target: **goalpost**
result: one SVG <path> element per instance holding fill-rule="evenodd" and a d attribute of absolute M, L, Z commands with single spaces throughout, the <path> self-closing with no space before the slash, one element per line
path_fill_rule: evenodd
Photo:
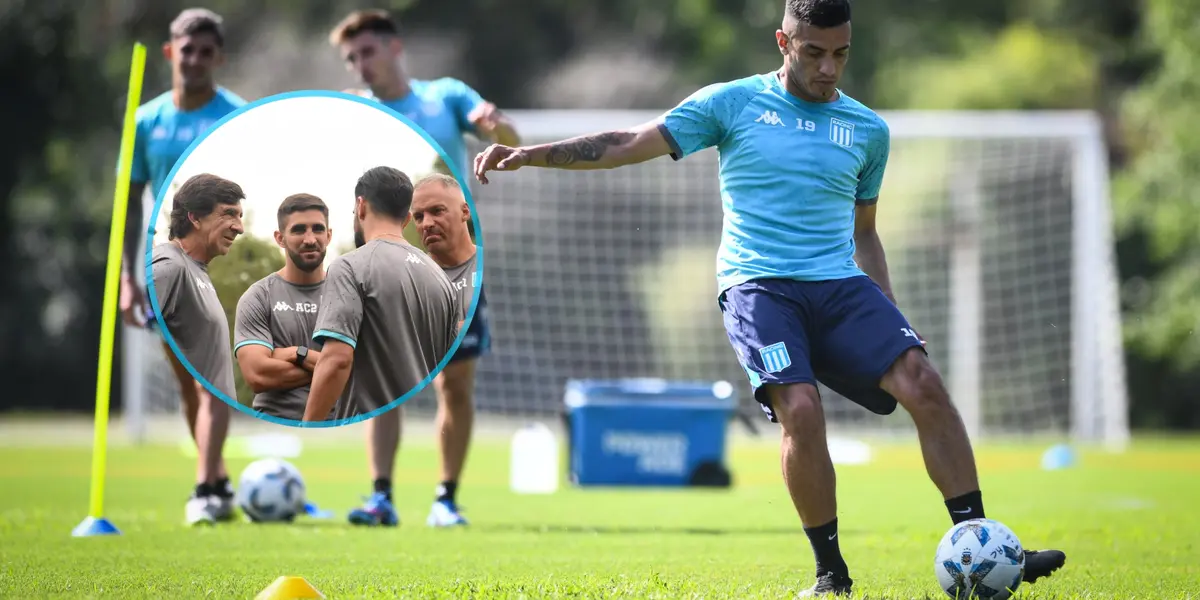
<path fill-rule="evenodd" d="M 1108 193 L 1107 159 L 1098 117 L 1088 112 L 899 112 L 882 112 L 892 131 L 892 150 L 877 217 L 897 298 L 945 378 L 972 436 L 1056 436 L 1120 449 L 1129 438 L 1115 258 Z M 709 149 L 676 163 L 667 157 L 606 172 L 533 169 L 494 174 L 488 187 L 471 181 L 486 251 L 486 290 L 490 305 L 493 351 L 477 368 L 477 405 L 482 414 L 521 417 L 559 414 L 566 379 L 645 377 L 733 381 L 744 405 L 756 412 L 745 376 L 727 342 L 716 302 L 715 259 L 722 219 L 715 149 Z M 527 145 L 633 125 L 656 118 L 662 111 L 535 110 L 509 112 Z M 910 434 L 912 425 L 902 408 L 889 417 L 875 416 L 822 388 L 830 428 L 877 434 Z M 143 401 L 124 405 L 144 413 L 179 409 L 147 385 Z M 407 405 L 416 411 L 433 408 L 429 390 Z"/>

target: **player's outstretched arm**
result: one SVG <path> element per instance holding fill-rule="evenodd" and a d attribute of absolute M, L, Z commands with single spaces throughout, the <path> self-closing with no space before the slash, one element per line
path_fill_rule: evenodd
<path fill-rule="evenodd" d="M 317 363 L 304 413 L 303 421 L 323 421 L 327 419 L 348 382 L 352 370 L 354 347 L 335 338 L 327 338 L 320 359 Z"/>
<path fill-rule="evenodd" d="M 255 393 L 293 389 L 308 384 L 311 380 L 312 374 L 290 362 L 273 357 L 271 349 L 259 344 L 248 344 L 236 349 L 236 358 L 244 379 Z"/>
<path fill-rule="evenodd" d="M 480 183 L 488 184 L 487 171 L 513 171 L 525 166 L 577 170 L 589 170 L 608 169 L 644 162 L 671 153 L 671 147 L 659 128 L 659 122 L 653 121 L 628 129 L 597 133 L 545 144 L 515 148 L 498 144 L 494 144 L 479 154 L 474 161 L 475 174 Z"/>

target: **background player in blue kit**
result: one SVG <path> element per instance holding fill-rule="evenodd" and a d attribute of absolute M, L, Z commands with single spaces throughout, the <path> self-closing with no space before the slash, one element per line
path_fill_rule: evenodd
<path fill-rule="evenodd" d="M 224 29 L 221 16 L 205 9 L 188 9 L 179 14 L 169 27 L 170 39 L 161 49 L 172 68 L 172 89 L 139 107 L 136 114 L 136 127 L 120 292 L 120 307 L 123 319 L 129 326 L 153 327 L 154 320 L 137 274 L 144 270 L 144 260 L 137 254 L 145 232 L 143 194 L 148 184 L 155 200 L 168 184 L 167 177 L 188 146 L 206 129 L 246 103 L 242 98 L 214 83 L 214 70 L 223 64 Z M 223 459 L 223 449 L 230 419 L 230 407 L 213 397 L 196 382 L 165 344 L 164 348 L 179 384 L 189 430 L 201 451 L 197 467 L 197 485 L 187 504 L 208 506 L 207 511 L 185 510 L 190 524 L 206 521 L 198 516 L 207 515 L 222 521 L 231 518 L 233 510 L 233 491 Z"/>
<path fill-rule="evenodd" d="M 891 293 L 885 255 L 875 227 L 876 207 L 890 149 L 889 127 L 877 114 L 836 88 L 851 47 L 849 0 L 788 0 L 776 41 L 785 61 L 781 70 L 703 87 L 658 120 L 626 130 L 605 132 L 532 147 L 491 146 L 475 158 L 474 171 L 483 184 L 489 170 L 515 170 L 524 166 L 570 169 L 608 169 L 670 155 L 675 161 L 712 146 L 719 150 L 724 223 L 717 260 L 718 300 L 728 337 L 770 419 L 781 424 L 783 477 L 815 553 L 817 582 L 801 597 L 849 593 L 853 582 L 839 548 L 834 471 L 828 450 L 817 380 L 877 414 L 890 414 L 900 403 L 914 419 L 928 473 L 940 491 L 953 522 L 985 517 L 974 458 L 964 425 L 919 337 L 897 308 Z M 1062 551 L 1026 551 L 1025 582 L 1049 575 L 1066 561 Z"/>
<path fill-rule="evenodd" d="M 481 139 L 511 145 L 519 143 L 517 132 L 510 121 L 491 103 L 462 81 L 447 77 L 431 80 L 409 78 L 402 66 L 403 46 L 396 21 L 381 9 L 352 12 L 335 26 L 330 36 L 330 43 L 337 48 L 346 64 L 368 89 L 354 92 L 377 101 L 405 116 L 430 135 L 445 151 L 452 163 L 449 167 L 463 173 L 469 167 L 465 134 L 472 134 Z M 467 523 L 458 510 L 457 497 L 458 481 L 467 450 L 473 417 L 474 360 L 487 350 L 486 307 L 481 293 L 480 303 L 463 344 L 434 386 L 438 394 L 438 432 L 442 463 L 442 476 L 427 522 L 431 526 L 459 526 Z M 366 423 L 374 492 L 362 507 L 351 512 L 350 522 L 368 525 L 396 525 L 398 516 L 392 503 L 392 474 L 401 434 L 401 409 L 396 409 L 373 418 Z M 471 340 L 482 340 L 481 344 L 472 345 Z"/>

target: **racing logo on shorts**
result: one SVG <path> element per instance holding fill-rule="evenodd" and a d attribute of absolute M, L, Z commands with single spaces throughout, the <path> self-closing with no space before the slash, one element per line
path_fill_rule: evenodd
<path fill-rule="evenodd" d="M 768 373 L 777 373 L 783 371 L 792 364 L 788 351 L 784 342 L 779 342 L 760 349 L 759 354 L 762 359 L 765 371 Z"/>

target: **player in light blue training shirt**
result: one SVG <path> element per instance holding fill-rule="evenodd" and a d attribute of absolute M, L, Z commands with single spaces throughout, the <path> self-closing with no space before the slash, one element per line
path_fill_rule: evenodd
<path fill-rule="evenodd" d="M 213 83 L 214 70 L 222 64 L 224 35 L 222 17 L 206 9 L 189 9 L 182 12 L 170 25 L 170 40 L 163 45 L 163 54 L 172 66 L 172 89 L 139 107 L 136 113 L 136 133 L 132 163 L 121 285 L 120 304 L 123 319 L 129 326 L 153 328 L 155 322 L 137 275 L 144 270 L 144 259 L 136 254 L 145 234 L 143 194 L 148 185 L 156 200 L 168 184 L 167 177 L 190 144 L 206 129 L 245 103 L 243 99 Z M 223 459 L 223 447 L 230 419 L 230 407 L 203 389 L 164 344 L 178 381 L 189 428 L 201 452 L 198 458 L 196 487 L 185 508 L 185 518 L 190 525 L 229 520 L 233 513 L 233 491 Z M 204 419 L 209 424 L 197 430 L 197 419 Z M 146 239 L 147 247 L 154 241 Z M 160 210 L 170 211 L 170 205 Z"/>
<path fill-rule="evenodd" d="M 431 136 L 449 157 L 453 172 L 465 177 L 469 170 L 466 133 L 481 139 L 510 145 L 520 143 L 514 126 L 494 105 L 461 80 L 447 77 L 433 80 L 409 79 L 402 66 L 403 47 L 397 23 L 385 10 L 354 11 L 335 27 L 329 38 L 349 68 L 368 89 L 349 91 L 375 100 L 405 116 Z M 438 402 L 438 434 L 442 451 L 441 478 L 426 524 L 438 527 L 462 526 L 468 523 L 459 512 L 456 495 L 469 444 L 474 412 L 473 399 L 476 361 L 488 352 L 491 338 L 487 321 L 486 296 L 481 288 L 479 301 L 465 337 L 451 360 L 434 381 Z M 396 525 L 399 519 L 391 499 L 392 475 L 401 431 L 401 412 L 396 408 L 366 422 L 374 491 L 363 506 L 350 512 L 349 521 L 362 525 Z M 445 174 L 450 174 L 446 168 L 438 169 Z"/>
<path fill-rule="evenodd" d="M 717 262 L 719 305 L 729 339 L 768 417 L 782 426 L 784 479 L 816 556 L 816 581 L 801 597 L 849 594 L 853 583 L 839 547 L 834 471 L 827 447 L 818 381 L 877 414 L 891 414 L 899 403 L 913 416 L 929 472 L 954 523 L 985 516 L 971 445 L 962 422 L 924 348 L 924 344 L 894 304 L 882 245 L 875 227 L 877 203 L 890 150 L 890 132 L 884 119 L 836 87 L 851 49 L 850 0 L 787 0 L 783 22 L 775 37 L 784 62 L 778 71 L 706 86 L 655 121 L 631 128 L 529 147 L 492 146 L 474 158 L 475 176 L 486 185 L 488 170 L 509 171 L 526 166 L 568 169 L 609 169 L 669 155 L 676 161 L 707 148 L 717 148 L 720 160 L 719 176 L 724 222 Z M 1061 550 L 1025 551 L 1024 580 L 1031 582 L 1050 574 L 1066 562 Z"/>

